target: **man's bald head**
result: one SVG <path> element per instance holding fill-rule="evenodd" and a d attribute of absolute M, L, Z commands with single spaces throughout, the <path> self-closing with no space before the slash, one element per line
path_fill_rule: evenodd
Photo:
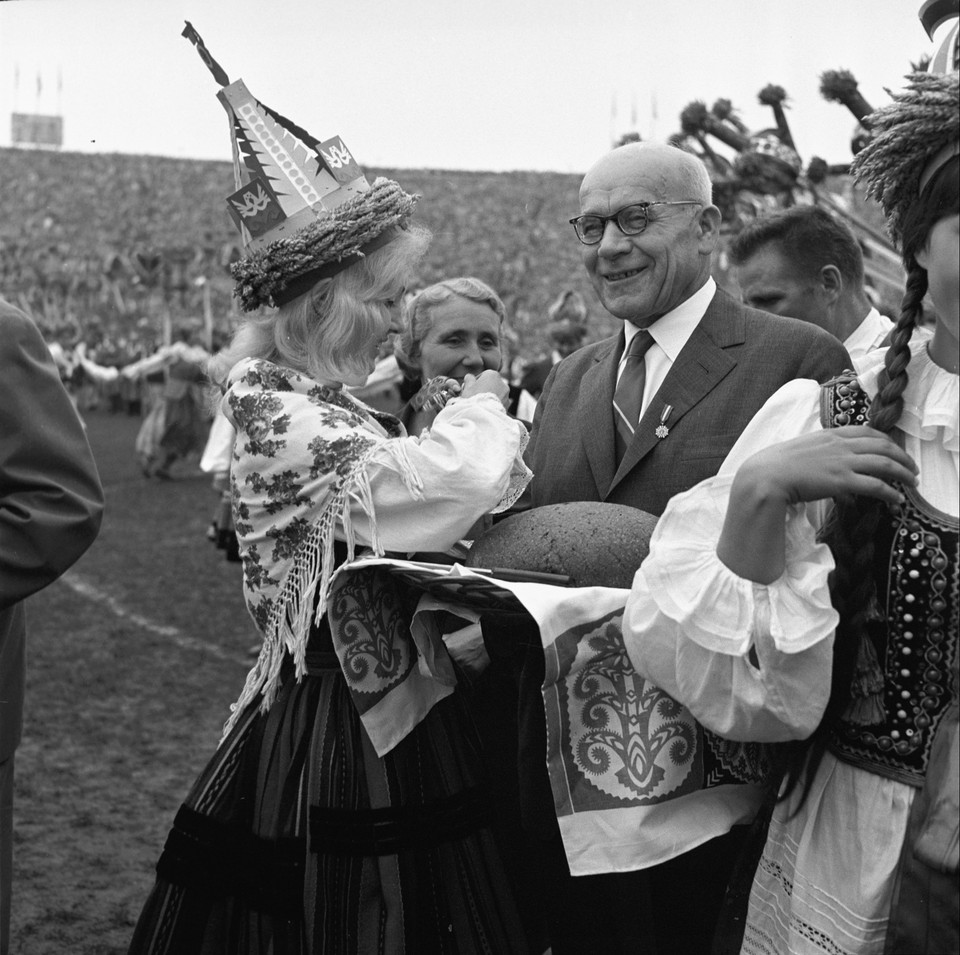
<path fill-rule="evenodd" d="M 699 158 L 675 146 L 654 142 L 627 143 L 607 153 L 591 166 L 582 181 L 580 196 L 596 182 L 627 182 L 645 186 L 659 199 L 681 196 L 697 200 L 707 206 L 712 203 L 712 184 L 706 166 Z"/>

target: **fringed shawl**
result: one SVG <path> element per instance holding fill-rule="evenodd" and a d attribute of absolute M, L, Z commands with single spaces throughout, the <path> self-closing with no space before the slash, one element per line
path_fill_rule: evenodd
<path fill-rule="evenodd" d="M 323 619 L 334 571 L 334 541 L 338 522 L 342 527 L 349 560 L 353 560 L 356 541 L 350 517 L 351 503 L 358 503 L 370 520 L 372 552 L 383 554 L 366 467 L 372 455 L 391 436 L 365 407 L 345 393 L 265 360 L 247 360 L 234 367 L 222 408 L 238 432 L 230 471 L 235 521 L 244 567 L 244 594 L 247 606 L 263 638 L 262 650 L 224 729 L 227 734 L 241 711 L 260 695 L 264 711 L 275 699 L 284 656 L 292 656 L 297 678 L 304 676 L 306 645 L 313 620 Z M 422 484 L 404 452 L 403 442 L 391 441 L 386 446 L 405 485 L 415 499 L 422 499 Z"/>

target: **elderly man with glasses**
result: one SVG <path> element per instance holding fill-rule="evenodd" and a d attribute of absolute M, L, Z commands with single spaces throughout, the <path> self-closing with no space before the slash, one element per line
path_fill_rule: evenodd
<path fill-rule="evenodd" d="M 533 507 L 575 501 L 612 502 L 660 515 L 670 497 L 715 474 L 741 432 L 768 397 L 793 378 L 829 380 L 851 365 L 842 344 L 821 329 L 745 307 L 718 288 L 710 272 L 720 234 L 721 214 L 711 200 L 711 181 L 701 160 L 673 146 L 646 142 L 626 144 L 606 154 L 587 172 L 580 190 L 580 214 L 571 220 L 585 266 L 603 306 L 624 324 L 616 336 L 584 347 L 554 366 L 545 384 L 533 425 L 527 460 L 534 471 L 530 502 Z M 637 851 L 631 871 L 571 877 L 560 840 L 543 760 L 521 762 L 524 817 L 531 831 L 529 850 L 539 858 L 554 955 L 627 952 L 708 953 L 729 877 L 762 798 L 761 787 L 716 776 L 698 751 L 699 767 L 679 792 L 646 794 L 659 811 L 645 815 L 650 851 Z M 521 677 L 521 711 L 539 713 L 529 702 L 543 677 L 543 652 L 528 652 Z M 543 746 L 523 746 L 523 753 L 545 752 L 545 729 L 537 716 L 523 731 L 542 734 Z M 702 730 L 698 735 L 700 751 L 715 743 L 704 742 Z"/>

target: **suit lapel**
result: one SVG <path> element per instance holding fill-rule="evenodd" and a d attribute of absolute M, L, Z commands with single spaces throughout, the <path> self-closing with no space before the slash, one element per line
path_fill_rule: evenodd
<path fill-rule="evenodd" d="M 622 333 L 610 341 L 609 349 L 598 352 L 592 364 L 584 374 L 579 399 L 577 413 L 582 441 L 598 492 L 601 497 L 609 486 L 616 468 L 615 438 L 612 405 L 618 360 L 624 346 L 624 337 Z"/>
<path fill-rule="evenodd" d="M 673 406 L 666 426 L 673 429 L 686 413 L 700 402 L 738 363 L 724 348 L 743 342 L 744 334 L 742 315 L 726 294 L 718 290 L 703 317 L 689 338 L 642 417 L 633 440 L 609 486 L 608 495 L 653 448 L 659 441 L 656 432 L 665 405 Z"/>

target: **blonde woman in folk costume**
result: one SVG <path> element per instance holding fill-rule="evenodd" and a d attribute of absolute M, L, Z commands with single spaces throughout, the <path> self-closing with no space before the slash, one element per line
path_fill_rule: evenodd
<path fill-rule="evenodd" d="M 491 809 L 479 777 L 477 745 L 456 684 L 456 672 L 440 645 L 423 664 L 407 629 L 413 595 L 383 571 L 337 573 L 354 552 L 445 550 L 483 513 L 510 506 L 530 478 L 521 458 L 526 430 L 507 416 L 500 399 L 506 387 L 495 371 L 465 377 L 461 393 L 438 414 L 429 433 L 411 438 L 395 418 L 371 411 L 342 387 L 363 383 L 398 319 L 397 307 L 430 238 L 425 230 L 409 222 L 416 200 L 390 180 L 367 181 L 340 140 L 335 154 L 229 81 L 188 25 L 188 34 L 219 81 L 250 179 L 236 203 L 249 212 L 260 202 L 275 213 L 265 229 L 248 221 L 253 238 L 234 272 L 241 305 L 252 315 L 211 369 L 225 384 L 224 411 L 238 430 L 231 470 L 235 521 L 244 568 L 244 597 L 263 638 L 263 649 L 228 722 L 225 737 L 180 808 L 157 867 L 158 877 L 137 925 L 130 952 L 175 955 L 194 953 L 490 953 L 529 952 L 489 828 Z M 304 217 L 289 203 L 313 190 Z M 273 159 L 278 142 L 292 173 Z"/>
<path fill-rule="evenodd" d="M 786 771 L 751 890 L 743 953 L 828 953 L 832 955 L 957 950 L 957 727 L 960 455 L 958 347 L 960 332 L 960 110 L 957 72 L 947 76 L 912 74 L 907 88 L 869 118 L 873 141 L 856 157 L 854 172 L 881 204 L 907 270 L 907 289 L 890 347 L 864 362 L 859 375 L 821 386 L 798 379 L 773 396 L 735 445 L 718 476 L 675 498 L 657 526 L 649 558 L 637 573 L 625 617 L 628 652 L 637 669 L 691 709 L 701 724 L 732 739 L 773 743 L 806 740 L 778 750 Z M 936 312 L 933 337 L 914 336 L 928 293 Z"/>

